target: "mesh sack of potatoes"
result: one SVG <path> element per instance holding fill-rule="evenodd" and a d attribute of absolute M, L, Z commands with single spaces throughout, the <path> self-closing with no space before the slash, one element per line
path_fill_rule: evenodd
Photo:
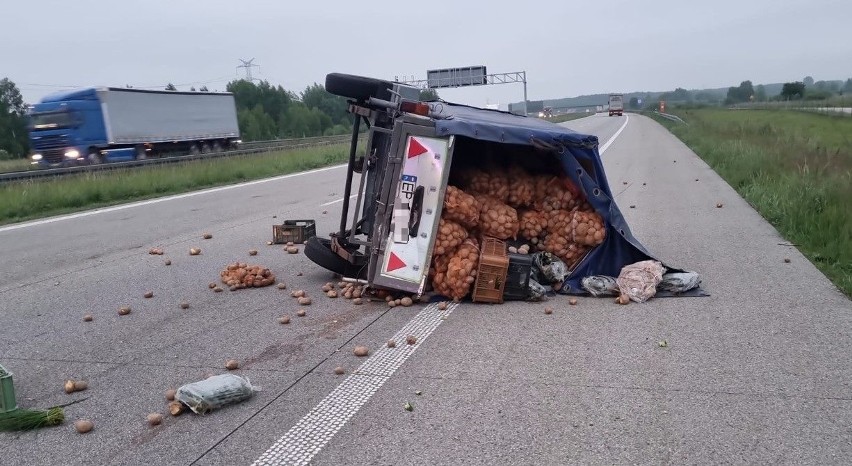
<path fill-rule="evenodd" d="M 495 169 L 494 171 L 483 171 L 477 170 L 469 173 L 467 192 L 490 196 L 502 202 L 507 202 L 509 195 L 509 179 L 507 175 Z"/>
<path fill-rule="evenodd" d="M 656 295 L 657 287 L 662 280 L 666 270 L 659 261 L 650 260 L 646 260 L 624 266 L 616 279 L 617 284 L 622 295 L 627 295 L 630 300 L 640 303 L 644 302 Z"/>
<path fill-rule="evenodd" d="M 477 198 L 480 204 L 480 219 L 478 230 L 481 234 L 504 240 L 511 238 L 516 239 L 519 229 L 519 221 L 517 211 L 510 206 L 492 197 L 486 196 L 481 196 Z"/>
<path fill-rule="evenodd" d="M 535 178 L 519 166 L 512 166 L 508 172 L 508 179 L 510 183 L 507 203 L 514 208 L 525 207 L 532 205 L 535 195 L 535 191 L 536 187 Z"/>
<path fill-rule="evenodd" d="M 542 243 L 543 245 L 542 249 L 555 255 L 561 259 L 572 269 L 590 248 L 578 244 L 574 242 L 567 236 L 550 232 Z"/>
<path fill-rule="evenodd" d="M 568 178 L 543 175 L 535 178 L 535 190 L 534 205 L 536 210 L 547 212 L 554 210 L 570 210 L 577 206 L 580 196 L 579 190 L 576 187 Z"/>
<path fill-rule="evenodd" d="M 577 211 L 590 213 L 594 213 L 595 211 L 593 207 L 588 201 L 584 200 L 581 200 L 573 210 Z"/>
<path fill-rule="evenodd" d="M 602 243 L 606 236 L 606 229 L 602 218 L 596 213 L 583 212 L 578 210 L 574 212 L 571 218 L 571 227 L 572 237 L 574 242 L 584 246 L 596 246 Z"/>
<path fill-rule="evenodd" d="M 584 256 L 592 249 L 589 247 L 583 246 L 572 242 L 571 244 L 570 242 L 564 255 L 560 257 L 569 267 L 569 269 L 573 270 Z"/>
<path fill-rule="evenodd" d="M 546 237 L 542 243 L 542 249 L 553 254 L 561 259 L 568 254 L 570 245 L 574 243 L 569 238 L 563 235 L 550 232 Z"/>
<path fill-rule="evenodd" d="M 433 281 L 433 287 L 436 292 L 442 295 L 447 296 L 455 300 L 460 300 L 466 296 L 469 292 L 471 287 L 475 281 L 479 258 L 479 247 L 477 241 L 471 238 L 464 241 L 449 258 L 447 265 L 446 272 L 442 274 L 439 269 Z"/>
<path fill-rule="evenodd" d="M 548 226 L 548 219 L 546 214 L 532 210 L 521 211 L 519 218 L 519 232 L 522 237 L 530 240 L 537 239 Z"/>
<path fill-rule="evenodd" d="M 276 279 L 275 275 L 267 268 L 257 265 L 250 265 L 243 263 L 237 262 L 229 265 L 220 272 L 221 281 L 233 289 L 238 289 L 250 287 L 259 287 L 268 286 L 274 284 Z"/>
<path fill-rule="evenodd" d="M 553 210 L 543 214 L 547 219 L 547 226 L 546 226 L 548 233 L 554 234 L 558 236 L 563 237 L 570 241 L 573 241 L 572 229 L 572 220 L 575 212 L 559 209 L 561 210 Z"/>
<path fill-rule="evenodd" d="M 480 213 L 475 197 L 454 186 L 448 185 L 445 193 L 442 214 L 442 218 L 456 222 L 467 229 L 474 228 L 478 225 Z"/>
<path fill-rule="evenodd" d="M 439 224 L 438 231 L 433 253 L 440 256 L 449 252 L 454 248 L 462 243 L 468 236 L 467 230 L 459 224 L 451 220 L 441 218 Z"/>
<path fill-rule="evenodd" d="M 438 274 L 447 275 L 447 267 L 450 263 L 450 259 L 456 251 L 454 249 L 443 255 L 432 254 L 432 263 L 429 269 L 429 282 L 434 288 L 435 278 Z"/>

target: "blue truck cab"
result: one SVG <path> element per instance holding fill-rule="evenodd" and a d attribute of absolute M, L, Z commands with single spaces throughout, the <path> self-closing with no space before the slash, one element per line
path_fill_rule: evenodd
<path fill-rule="evenodd" d="M 94 156 L 99 155 L 98 148 L 107 145 L 107 136 L 102 110 L 94 88 L 53 94 L 31 108 L 29 116 L 30 142 L 32 150 L 31 157 L 34 163 L 45 166 L 69 166 L 89 162 Z"/>

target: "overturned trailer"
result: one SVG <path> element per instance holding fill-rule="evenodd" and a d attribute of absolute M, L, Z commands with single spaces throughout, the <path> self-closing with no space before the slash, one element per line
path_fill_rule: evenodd
<path fill-rule="evenodd" d="M 623 266 L 646 260 L 656 260 L 632 234 L 612 196 L 599 155 L 597 136 L 580 134 L 557 124 L 504 112 L 437 101 L 417 102 L 418 91 L 403 84 L 344 74 L 328 74 L 325 89 L 349 100 L 349 110 L 355 118 L 339 229 L 327 238 L 311 237 L 304 251 L 313 262 L 342 276 L 365 282 L 371 286 L 420 295 L 433 289 L 440 294 L 463 300 L 475 287 L 479 259 L 485 257 L 484 241 L 498 240 L 505 248 L 520 249 L 520 254 L 544 251 L 566 262 L 570 272 L 553 290 L 565 294 L 587 294 L 580 284 L 583 278 L 594 276 L 618 276 Z M 363 123 L 369 132 L 363 153 L 357 146 Z M 349 202 L 354 190 L 357 195 L 354 206 Z M 516 293 L 510 298 L 524 299 Z"/>

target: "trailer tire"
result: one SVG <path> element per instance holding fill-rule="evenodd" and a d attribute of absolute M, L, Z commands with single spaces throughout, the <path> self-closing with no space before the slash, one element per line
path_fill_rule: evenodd
<path fill-rule="evenodd" d="M 207 143 L 202 143 L 201 148 L 201 153 L 203 154 L 207 154 L 211 152 L 210 147 Z"/>
<path fill-rule="evenodd" d="M 193 144 L 190 146 L 189 153 L 189 154 L 194 156 L 199 154 L 200 152 L 199 148 L 197 144 Z"/>
<path fill-rule="evenodd" d="M 343 97 L 351 98 L 360 101 L 365 101 L 372 97 L 389 99 L 391 94 L 387 91 L 393 86 L 391 82 L 377 79 L 353 75 L 337 73 L 331 73 L 326 76 L 325 88 L 329 93 Z"/>
<path fill-rule="evenodd" d="M 218 153 L 222 152 L 222 146 L 218 141 L 213 143 L 212 150 L 214 153 Z"/>
<path fill-rule="evenodd" d="M 135 147 L 136 153 L 136 160 L 145 160 L 147 157 L 146 148 L 142 145 L 138 145 Z"/>
<path fill-rule="evenodd" d="M 104 163 L 104 159 L 100 152 L 97 148 L 90 148 L 88 154 L 89 162 L 93 164 L 100 164 Z"/>
<path fill-rule="evenodd" d="M 331 241 L 327 239 L 316 237 L 309 238 L 303 252 L 312 261 L 318 265 L 328 270 L 346 277 L 362 279 L 365 279 L 367 274 L 367 266 L 359 267 L 352 264 L 341 257 L 331 250 Z"/>

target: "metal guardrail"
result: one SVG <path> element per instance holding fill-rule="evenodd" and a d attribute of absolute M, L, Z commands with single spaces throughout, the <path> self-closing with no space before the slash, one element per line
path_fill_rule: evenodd
<path fill-rule="evenodd" d="M 101 164 L 59 168 L 52 168 L 0 173 L 0 183 L 50 177 L 57 177 L 81 173 L 122 169 L 141 166 L 150 166 L 218 158 L 231 156 L 266 153 L 274 151 L 348 143 L 351 139 L 350 134 L 336 136 L 303 138 L 268 141 L 258 141 L 243 143 L 241 149 L 216 153 L 174 156 L 122 162 L 113 162 Z"/>
<path fill-rule="evenodd" d="M 684 124 L 688 126 L 688 123 L 687 123 L 679 117 L 675 115 L 653 111 L 653 113 L 663 118 L 665 118 L 669 120 L 678 122 Z"/>
<path fill-rule="evenodd" d="M 243 149 L 244 150 L 273 147 L 271 148 L 286 148 L 295 145 L 304 146 L 302 145 L 318 142 L 324 142 L 336 140 L 343 142 L 348 142 L 352 136 L 349 133 L 341 135 L 332 136 L 306 137 L 302 138 L 284 139 L 261 141 L 244 142 L 240 144 Z"/>

